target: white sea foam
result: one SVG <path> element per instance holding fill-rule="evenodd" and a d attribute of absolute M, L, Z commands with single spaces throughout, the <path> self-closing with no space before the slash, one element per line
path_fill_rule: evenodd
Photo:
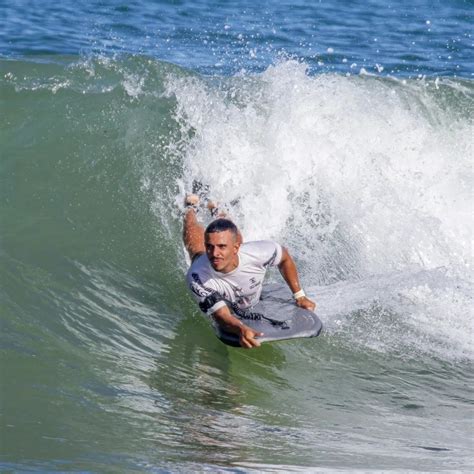
<path fill-rule="evenodd" d="M 166 91 L 177 98 L 177 117 L 185 129 L 194 131 L 185 151 L 183 181 L 187 187 L 195 177 L 210 185 L 213 198 L 226 203 L 237 201 L 232 211 L 246 239 L 273 238 L 285 241 L 299 261 L 305 283 L 328 284 L 342 280 L 359 280 L 411 268 L 432 269 L 443 266 L 464 280 L 471 279 L 472 257 L 471 245 L 472 235 L 472 123 L 453 105 L 454 113 L 441 98 L 440 84 L 416 81 L 405 84 L 390 79 L 382 80 L 372 77 L 308 76 L 304 64 L 286 61 L 255 77 L 237 77 L 221 84 L 196 78 L 170 78 Z M 411 311 L 413 323 L 430 330 L 425 315 L 438 321 L 451 310 L 456 298 L 427 298 L 425 290 L 415 283 L 412 289 L 406 289 L 421 311 Z M 458 335 L 471 331 L 464 306 L 459 313 Z M 442 84 L 455 97 L 456 89 Z M 438 325 L 435 332 L 447 330 Z"/>
<path fill-rule="evenodd" d="M 347 340 L 352 348 L 369 349 L 381 352 L 395 351 L 410 357 L 428 353 L 443 358 L 457 360 L 474 358 L 474 350 L 472 308 L 472 285 L 458 278 L 452 276 L 446 268 L 427 270 L 411 268 L 403 271 L 392 272 L 365 278 L 359 281 L 335 283 L 331 285 L 307 288 L 308 292 L 319 304 L 318 313 L 325 324 L 326 333 L 336 337 L 340 335 Z"/>

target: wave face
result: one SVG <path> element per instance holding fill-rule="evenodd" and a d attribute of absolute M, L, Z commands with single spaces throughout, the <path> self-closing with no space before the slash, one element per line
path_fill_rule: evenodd
<path fill-rule="evenodd" d="M 385 287 L 376 289 L 377 298 L 392 299 L 397 290 L 405 301 L 392 302 L 400 313 L 422 312 L 429 327 L 419 328 L 448 336 L 454 344 L 456 353 L 472 356 L 472 348 L 469 287 L 461 283 L 472 280 L 472 165 L 472 83 L 468 81 L 396 81 L 364 76 L 354 78 L 326 75 L 311 77 L 307 75 L 305 65 L 290 61 L 268 69 L 258 76 L 206 82 L 198 78 L 175 78 L 167 82 L 167 92 L 177 98 L 177 120 L 194 137 L 186 144 L 182 188 L 189 189 L 193 177 L 208 183 L 217 201 L 237 204 L 231 209 L 248 239 L 273 238 L 287 243 L 297 257 L 306 285 L 328 285 L 345 280 L 371 281 L 372 274 L 383 275 Z M 415 277 L 405 289 L 398 276 L 421 271 L 419 283 Z M 345 301 L 339 301 L 334 306 L 333 315 Z M 430 289 L 427 278 L 436 286 Z"/>
<path fill-rule="evenodd" d="M 286 59 L 257 74 L 242 73 L 233 77 L 208 77 L 144 56 L 43 56 L 30 59 L 0 61 L 1 141 L 0 315 L 2 327 L 2 371 L 9 383 L 2 390 L 2 467 L 6 469 L 103 470 L 107 465 L 120 470 L 251 470 L 366 469 L 447 469 L 470 470 L 469 385 L 472 381 L 472 126 L 474 86 L 470 79 L 402 80 L 370 76 L 309 75 L 307 64 Z M 210 186 L 212 197 L 228 209 L 247 239 L 274 238 L 288 247 L 297 261 L 306 291 L 315 299 L 326 331 L 319 339 L 267 345 L 252 353 L 223 347 L 186 293 L 179 204 L 195 178 Z"/>

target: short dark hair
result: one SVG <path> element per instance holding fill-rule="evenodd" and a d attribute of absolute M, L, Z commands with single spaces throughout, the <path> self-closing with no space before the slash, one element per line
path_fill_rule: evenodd
<path fill-rule="evenodd" d="M 220 218 L 211 222 L 207 227 L 205 231 L 206 234 L 218 232 L 229 231 L 233 234 L 234 240 L 238 240 L 239 233 L 238 229 L 234 223 L 230 219 Z"/>

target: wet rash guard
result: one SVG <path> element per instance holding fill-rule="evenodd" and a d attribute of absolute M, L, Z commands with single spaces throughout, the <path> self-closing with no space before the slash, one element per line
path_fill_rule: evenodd
<path fill-rule="evenodd" d="M 210 315 L 227 304 L 232 308 L 245 309 L 253 306 L 259 301 L 262 290 L 263 281 L 268 267 L 278 265 L 282 257 L 282 248 L 278 243 L 271 241 L 254 241 L 242 244 L 238 253 L 239 263 L 236 269 L 228 273 L 217 272 L 212 267 L 206 254 L 202 254 L 194 260 L 187 274 L 187 283 L 201 310 Z"/>

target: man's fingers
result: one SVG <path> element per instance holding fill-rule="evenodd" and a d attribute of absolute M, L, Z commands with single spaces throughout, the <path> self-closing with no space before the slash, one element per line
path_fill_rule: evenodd
<path fill-rule="evenodd" d="M 257 341 L 253 339 L 243 339 L 244 346 L 242 347 L 247 348 L 259 347 L 260 345 L 261 344 Z"/>
<path fill-rule="evenodd" d="M 252 346 L 250 342 L 246 339 L 242 337 L 240 341 L 241 347 L 249 349 L 250 348 L 252 348 Z"/>
<path fill-rule="evenodd" d="M 242 336 L 240 340 L 240 343 L 242 347 L 247 348 L 258 347 L 262 344 L 257 340 L 256 341 L 255 336 L 263 336 L 263 333 L 258 333 L 256 332 L 251 335 L 247 336 Z"/>

